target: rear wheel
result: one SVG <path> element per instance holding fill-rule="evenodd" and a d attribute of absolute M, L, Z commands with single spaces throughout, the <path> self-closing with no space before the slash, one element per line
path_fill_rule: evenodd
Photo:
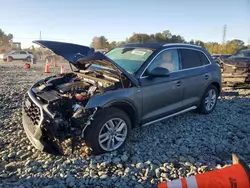
<path fill-rule="evenodd" d="M 26 60 L 27 62 L 31 62 L 31 57 L 27 57 Z"/>
<path fill-rule="evenodd" d="M 12 62 L 13 60 L 14 59 L 10 56 L 8 57 L 7 58 L 7 62 Z"/>
<path fill-rule="evenodd" d="M 131 127 L 131 122 L 127 114 L 123 111 L 117 108 L 108 108 L 99 113 L 97 115 L 92 123 L 86 130 L 85 135 L 85 139 L 87 146 L 89 146 L 92 150 L 94 154 L 96 154 L 113 151 L 121 147 L 125 142 L 127 138 L 130 133 Z"/>
<path fill-rule="evenodd" d="M 198 113 L 199 112 L 203 114 L 206 114 L 211 113 L 214 109 L 217 103 L 218 95 L 218 90 L 215 85 L 210 85 L 206 90 L 202 98 L 201 103 L 198 109 Z"/>

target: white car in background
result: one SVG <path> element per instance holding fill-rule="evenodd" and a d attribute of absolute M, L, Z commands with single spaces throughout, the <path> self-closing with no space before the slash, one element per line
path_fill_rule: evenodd
<path fill-rule="evenodd" d="M 25 51 L 21 50 L 16 50 L 12 51 L 4 55 L 3 60 L 6 61 L 7 61 L 7 57 L 8 59 L 8 61 L 19 60 L 27 61 L 30 62 L 33 57 L 34 59 L 34 55 L 30 52 Z"/>

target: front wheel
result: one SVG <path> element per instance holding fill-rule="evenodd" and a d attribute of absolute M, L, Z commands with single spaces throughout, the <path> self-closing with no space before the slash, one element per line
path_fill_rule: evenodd
<path fill-rule="evenodd" d="M 201 100 L 201 103 L 198 109 L 198 113 L 199 112 L 202 114 L 206 114 L 211 113 L 214 109 L 217 103 L 218 95 L 218 90 L 215 85 L 210 85 L 206 90 Z"/>
<path fill-rule="evenodd" d="M 86 130 L 85 135 L 85 139 L 87 146 L 89 146 L 92 150 L 94 154 L 99 154 L 101 153 L 113 151 L 121 147 L 125 142 L 127 138 L 130 133 L 131 127 L 131 123 L 130 119 L 127 114 L 123 111 L 117 108 L 108 108 L 97 114 L 92 123 Z"/>

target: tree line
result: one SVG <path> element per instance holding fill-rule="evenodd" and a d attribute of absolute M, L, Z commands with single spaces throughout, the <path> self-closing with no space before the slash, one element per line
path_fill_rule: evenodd
<path fill-rule="evenodd" d="M 10 34 L 5 33 L 0 27 L 0 53 L 4 53 L 11 48 L 11 43 L 13 38 L 13 34 L 9 33 Z"/>
<path fill-rule="evenodd" d="M 185 43 L 198 45 L 204 48 L 208 49 L 208 51 L 212 54 L 233 54 L 242 49 L 250 48 L 250 45 L 246 45 L 242 40 L 236 39 L 227 41 L 225 44 L 221 44 L 217 42 L 204 42 L 200 40 L 194 40 L 186 41 L 182 36 L 173 34 L 168 30 L 164 30 L 166 31 L 156 33 L 154 34 L 138 33 L 134 33 L 128 38 L 124 41 L 113 41 L 109 42 L 107 38 L 105 36 L 93 37 L 91 44 L 92 47 L 96 49 L 111 49 L 115 47 L 120 46 L 126 43 L 130 43 L 137 42 L 141 43 L 150 42 L 155 42 L 174 43 Z"/>
<path fill-rule="evenodd" d="M 152 34 L 140 33 L 134 33 L 124 41 L 112 41 L 110 42 L 105 36 L 93 37 L 91 44 L 92 47 L 96 49 L 111 49 L 115 47 L 123 45 L 126 43 L 130 43 L 137 42 L 141 43 L 148 42 L 153 42 L 176 43 L 186 43 L 198 45 L 203 47 L 207 49 L 212 54 L 233 54 L 242 49 L 250 48 L 250 45 L 245 44 L 242 40 L 236 39 L 227 41 L 225 44 L 223 44 L 216 42 L 204 42 L 200 40 L 194 40 L 186 41 L 182 36 L 173 34 L 168 30 L 165 30 L 165 31 Z M 11 43 L 13 39 L 13 36 L 10 32 L 9 34 L 5 33 L 1 28 L 0 31 L 0 53 L 4 53 L 11 49 Z M 32 47 L 28 49 L 33 52 L 34 52 L 38 51 L 36 50 L 33 45 Z"/>

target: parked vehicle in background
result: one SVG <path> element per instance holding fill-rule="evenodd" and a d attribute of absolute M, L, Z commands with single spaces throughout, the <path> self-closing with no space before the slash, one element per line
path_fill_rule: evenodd
<path fill-rule="evenodd" d="M 134 43 L 115 48 L 105 54 L 98 52 L 91 48 L 74 44 L 48 41 L 35 41 L 35 43 L 48 48 L 57 54 L 64 57 L 76 70 L 66 74 L 60 74 L 43 79 L 34 84 L 25 95 L 23 105 L 23 125 L 28 138 L 38 150 L 63 153 L 63 144 L 65 140 L 72 139 L 72 148 L 74 148 L 74 143 L 84 141 L 96 153 L 112 151 L 121 147 L 128 137 L 132 128 L 148 125 L 195 109 L 202 114 L 210 114 L 214 109 L 221 90 L 221 72 L 219 67 L 206 49 L 195 45 L 183 44 L 141 43 Z"/>
<path fill-rule="evenodd" d="M 222 74 L 222 81 L 223 83 L 235 86 L 241 84 L 243 84 L 249 87 L 250 85 L 250 49 L 246 49 L 238 51 L 236 54 L 235 54 L 226 59 L 221 60 L 220 63 Z"/>
<path fill-rule="evenodd" d="M 229 58 L 229 57 L 233 55 L 227 54 L 213 54 L 212 57 L 215 61 L 218 61 Z"/>
<path fill-rule="evenodd" d="M 4 59 L 4 55 L 6 54 L 0 54 L 0 60 L 3 60 Z"/>
<path fill-rule="evenodd" d="M 34 57 L 33 53 L 21 50 L 16 50 L 12 51 L 4 55 L 3 59 L 5 60 L 3 61 L 7 61 L 7 58 L 9 62 L 10 60 L 10 62 L 14 60 L 21 60 L 30 62 L 33 57 L 34 59 Z"/>

